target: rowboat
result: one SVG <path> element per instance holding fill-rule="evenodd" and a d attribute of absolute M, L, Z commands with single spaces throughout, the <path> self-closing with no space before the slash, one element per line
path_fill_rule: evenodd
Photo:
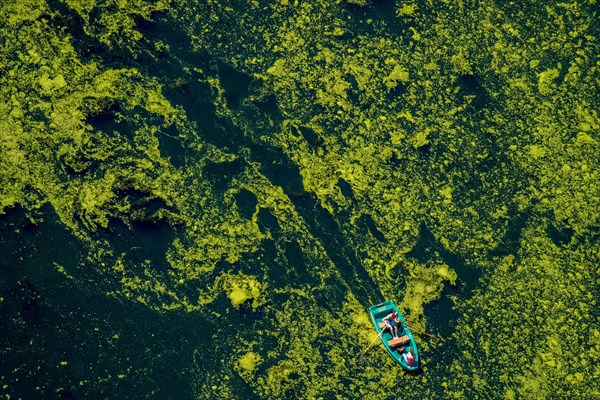
<path fill-rule="evenodd" d="M 416 343 L 411 329 L 407 326 L 404 318 L 396 306 L 393 301 L 389 300 L 379 304 L 374 305 L 369 308 L 371 319 L 387 351 L 400 366 L 406 370 L 413 371 L 419 369 L 419 358 Z M 397 317 L 400 321 L 398 328 L 398 338 L 393 338 L 392 334 L 383 319 L 391 313 L 398 313 Z"/>

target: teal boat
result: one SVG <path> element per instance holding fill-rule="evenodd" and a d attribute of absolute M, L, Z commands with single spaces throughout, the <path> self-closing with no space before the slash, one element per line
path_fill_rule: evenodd
<path fill-rule="evenodd" d="M 393 301 L 389 300 L 379 304 L 374 305 L 369 308 L 371 319 L 387 351 L 398 364 L 406 370 L 413 371 L 419 369 L 419 358 L 416 343 L 412 332 L 406 324 L 405 320 Z M 383 319 L 391 313 L 398 313 L 397 317 L 400 321 L 398 328 L 398 338 L 394 339 L 389 329 L 387 328 Z"/>

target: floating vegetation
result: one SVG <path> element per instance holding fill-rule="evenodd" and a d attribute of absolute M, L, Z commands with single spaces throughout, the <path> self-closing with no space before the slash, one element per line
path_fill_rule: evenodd
<path fill-rule="evenodd" d="M 596 106 L 600 101 L 599 27 L 595 1 L 544 4 L 447 1 L 247 1 L 123 1 L 20 0 L 2 3 L 0 66 L 0 212 L 3 285 L 0 290 L 2 352 L 9 357 L 0 372 L 1 398 L 42 397 L 167 397 L 196 398 L 379 398 L 382 387 L 402 387 L 405 398 L 537 398 L 598 397 L 600 327 L 597 313 L 600 212 L 600 119 Z M 440 332 L 440 320 L 451 330 L 439 343 L 418 337 L 422 368 L 418 375 L 406 375 L 377 347 L 359 362 L 355 356 L 376 337 L 365 310 L 384 299 L 393 299 L 417 330 Z M 81 337 L 74 352 L 49 345 Z M 98 366 L 89 367 L 84 352 L 99 354 Z M 442 305 L 453 312 L 440 317 Z M 43 250 L 47 242 L 57 251 Z"/>

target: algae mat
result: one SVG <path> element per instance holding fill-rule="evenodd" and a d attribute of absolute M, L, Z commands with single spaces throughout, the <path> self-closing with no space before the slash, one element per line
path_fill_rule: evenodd
<path fill-rule="evenodd" d="M 400 386 L 404 398 L 571 398 L 598 398 L 600 373 L 599 269 L 600 253 L 600 104 L 599 18 L 597 1 L 544 2 L 341 0 L 334 1 L 18 0 L 0 2 L 0 275 L 0 399 L 156 398 L 161 399 L 386 398 L 381 388 Z M 385 299 L 393 299 L 414 326 L 442 337 L 438 342 L 419 337 L 423 369 L 414 375 L 401 371 L 380 347 L 372 350 L 364 361 L 354 357 L 376 337 L 365 309 Z"/>

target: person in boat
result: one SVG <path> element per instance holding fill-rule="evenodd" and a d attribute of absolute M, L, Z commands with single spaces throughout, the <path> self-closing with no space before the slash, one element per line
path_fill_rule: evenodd
<path fill-rule="evenodd" d="M 412 365 L 415 363 L 415 359 L 414 352 L 412 348 L 410 348 L 408 352 L 403 352 L 402 355 L 404 359 L 408 365 Z"/>
<path fill-rule="evenodd" d="M 398 338 L 398 326 L 400 325 L 400 321 L 398 318 L 398 314 L 397 312 L 393 312 L 383 318 L 383 321 L 390 330 L 391 334 L 392 334 L 393 338 Z"/>

